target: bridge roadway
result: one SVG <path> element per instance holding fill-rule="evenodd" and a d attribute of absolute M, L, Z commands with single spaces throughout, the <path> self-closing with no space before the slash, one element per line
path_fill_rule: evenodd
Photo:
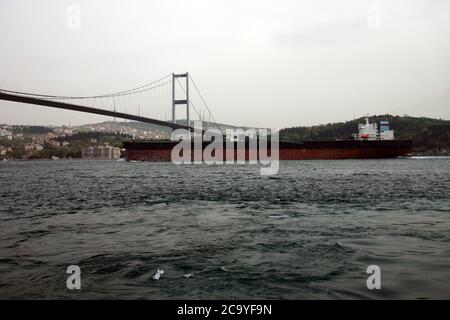
<path fill-rule="evenodd" d="M 120 118 L 143 122 L 162 126 L 167 127 L 174 129 L 186 129 L 191 131 L 195 131 L 194 128 L 188 126 L 170 122 L 129 114 L 101 109 L 83 106 L 72 104 L 51 100 L 42 99 L 20 95 L 13 94 L 7 93 L 0 91 L 0 100 L 2 100 L 43 106 L 61 109 L 76 111 L 107 116 Z"/>

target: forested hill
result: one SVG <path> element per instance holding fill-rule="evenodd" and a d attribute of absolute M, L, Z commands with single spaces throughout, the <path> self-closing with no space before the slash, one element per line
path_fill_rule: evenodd
<path fill-rule="evenodd" d="M 370 123 L 375 122 L 378 124 L 380 120 L 388 120 L 390 124 L 390 128 L 394 130 L 395 139 L 409 139 L 413 140 L 414 149 L 417 154 L 430 155 L 450 155 L 450 120 L 444 120 L 421 117 L 398 116 L 386 115 L 369 116 Z M 280 135 L 280 139 L 311 140 L 336 139 L 349 139 L 353 133 L 358 133 L 358 123 L 365 123 L 365 118 L 360 118 L 351 121 L 306 127 L 294 127 L 281 130 Z"/>

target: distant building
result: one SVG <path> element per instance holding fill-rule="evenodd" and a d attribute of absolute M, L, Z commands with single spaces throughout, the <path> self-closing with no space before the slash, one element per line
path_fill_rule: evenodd
<path fill-rule="evenodd" d="M 1 130 L 0 131 L 0 136 L 5 136 L 9 137 L 7 136 L 11 136 L 13 135 L 12 131 L 6 130 L 7 129 L 3 129 Z"/>
<path fill-rule="evenodd" d="M 7 154 L 7 153 L 12 151 L 13 150 L 9 147 L 0 146 L 0 155 L 3 156 Z"/>
<path fill-rule="evenodd" d="M 90 147 L 82 148 L 82 158 L 91 159 L 119 159 L 120 157 L 120 149 L 115 147 L 107 146 L 99 146 L 95 147 Z"/>
<path fill-rule="evenodd" d="M 53 133 L 59 136 L 64 135 L 69 135 L 69 136 L 73 134 L 73 129 L 64 127 L 58 127 L 53 129 Z"/>

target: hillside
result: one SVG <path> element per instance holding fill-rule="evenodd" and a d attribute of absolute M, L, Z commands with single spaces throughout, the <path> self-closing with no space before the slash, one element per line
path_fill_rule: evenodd
<path fill-rule="evenodd" d="M 369 116 L 369 121 L 379 123 L 380 120 L 389 120 L 391 128 L 394 132 L 396 139 L 410 139 L 413 141 L 414 151 L 416 155 L 450 155 L 450 120 L 435 119 L 422 117 L 396 116 L 387 115 Z M 349 139 L 353 133 L 358 132 L 358 124 L 365 122 L 364 117 L 350 121 L 337 123 L 332 123 L 307 127 L 292 127 L 281 130 L 280 135 L 280 139 L 307 140 L 340 139 Z"/>
<path fill-rule="evenodd" d="M 102 131 L 106 128 L 110 131 L 120 132 L 121 131 L 127 131 L 127 129 L 159 132 L 160 133 L 165 134 L 167 139 L 169 138 L 172 131 L 170 128 L 153 124 L 134 121 L 107 121 L 103 122 L 84 125 L 74 126 L 73 129 L 78 132 L 98 131 Z M 245 130 L 251 128 L 249 127 L 235 126 L 226 124 L 203 121 L 202 123 L 202 127 L 205 131 L 210 128 L 217 128 L 222 131 L 229 129 L 240 128 Z M 187 120 L 181 119 L 176 121 L 178 124 L 185 125 Z M 191 120 L 191 126 L 194 126 L 194 122 Z"/>

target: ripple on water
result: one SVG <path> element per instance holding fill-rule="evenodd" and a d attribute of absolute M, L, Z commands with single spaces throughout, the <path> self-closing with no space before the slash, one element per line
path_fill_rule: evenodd
<path fill-rule="evenodd" d="M 82 268 L 83 290 L 76 295 L 80 298 L 148 298 L 153 299 L 232 298 L 365 298 L 408 298 L 421 299 L 449 297 L 450 259 L 450 199 L 450 159 L 397 159 L 393 160 L 341 161 L 302 161 L 282 162 L 278 176 L 261 177 L 257 168 L 252 166 L 175 166 L 169 163 L 135 163 L 108 161 L 73 161 L 7 162 L 0 165 L 1 188 L 0 193 L 0 295 L 4 298 L 71 298 L 65 287 L 66 267 L 73 263 Z M 369 291 L 366 287 L 367 265 L 378 264 L 382 271 L 382 292 Z M 152 277 L 158 269 L 165 272 L 157 282 Z"/>

